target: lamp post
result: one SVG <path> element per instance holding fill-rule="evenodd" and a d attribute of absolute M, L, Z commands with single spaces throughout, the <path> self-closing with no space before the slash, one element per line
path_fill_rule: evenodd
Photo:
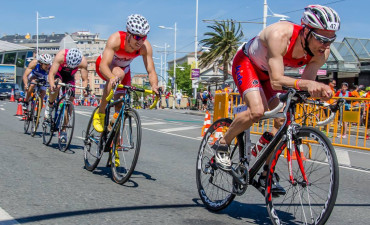
<path fill-rule="evenodd" d="M 159 28 L 166 29 L 173 29 L 174 31 L 174 96 L 176 93 L 177 86 L 176 83 L 176 35 L 177 29 L 176 25 L 177 27 L 176 21 L 173 28 L 171 27 L 159 26 Z M 173 108 L 175 108 L 175 101 L 173 101 Z"/>
<path fill-rule="evenodd" d="M 164 46 L 152 45 L 153 47 L 158 48 L 164 48 L 164 69 L 163 67 L 164 73 L 163 72 L 164 78 L 164 80 L 167 84 L 168 80 L 168 77 L 166 68 L 167 58 L 166 60 L 167 54 L 167 48 L 171 46 L 167 45 L 167 43 L 165 43 Z"/>
<path fill-rule="evenodd" d="M 194 54 L 195 58 L 195 69 L 198 69 L 198 61 L 197 54 L 198 44 L 197 37 L 198 21 L 198 0 L 196 0 L 196 16 L 195 33 L 195 56 Z M 193 87 L 193 98 L 196 98 L 197 88 L 195 87 Z M 192 85 L 195 86 L 195 80 L 192 80 Z M 199 76 L 198 79 L 196 80 L 199 80 Z"/>
<path fill-rule="evenodd" d="M 267 27 L 266 26 L 267 22 L 266 23 L 267 17 L 278 17 L 282 18 L 280 20 L 282 21 L 287 19 L 285 18 L 289 18 L 290 17 L 282 14 L 277 14 L 272 12 L 270 8 L 270 13 L 271 11 L 272 15 L 268 15 L 267 12 L 269 8 L 267 4 L 267 0 L 264 0 L 264 4 L 263 19 L 263 29 Z"/>
<path fill-rule="evenodd" d="M 36 56 L 37 58 L 39 54 L 38 45 L 38 20 L 41 19 L 54 19 L 55 17 L 56 16 L 41 17 L 39 17 L 39 14 L 37 10 L 36 17 L 36 36 L 37 40 L 36 47 Z"/>

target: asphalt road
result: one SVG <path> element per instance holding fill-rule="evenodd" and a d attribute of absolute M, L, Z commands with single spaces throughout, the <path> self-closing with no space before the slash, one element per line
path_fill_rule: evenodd
<path fill-rule="evenodd" d="M 204 116 L 188 114 L 188 111 L 154 110 L 139 110 L 142 122 L 143 132 L 142 145 L 138 163 L 135 171 L 129 182 L 123 185 L 116 184 L 111 178 L 110 168 L 106 168 L 104 158 L 94 172 L 84 170 L 82 134 L 93 108 L 89 107 L 76 107 L 76 128 L 71 150 L 64 152 L 58 151 L 55 137 L 50 147 L 42 145 L 41 128 L 35 138 L 23 133 L 23 122 L 16 116 L 17 104 L 0 100 L 0 224 L 24 223 L 29 224 L 216 224 L 271 224 L 264 203 L 264 197 L 251 186 L 242 197 L 237 197 L 229 207 L 217 213 L 213 213 L 205 209 L 197 193 L 195 177 L 195 164 L 200 141 L 200 134 Z M 370 204 L 370 156 L 369 152 L 337 148 L 344 156 L 340 158 L 340 188 L 335 208 L 327 224 L 368 224 L 370 217 L 368 211 Z"/>

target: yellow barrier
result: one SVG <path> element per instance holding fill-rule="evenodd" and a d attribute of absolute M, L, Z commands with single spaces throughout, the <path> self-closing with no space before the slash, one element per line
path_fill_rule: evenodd
<path fill-rule="evenodd" d="M 369 132 L 367 128 L 369 125 L 369 116 L 370 98 L 354 98 L 348 97 L 344 99 L 348 102 L 349 110 L 343 109 L 343 124 L 340 124 L 339 112 L 333 121 L 329 124 L 323 127 L 317 127 L 320 130 L 329 138 L 334 146 L 338 146 L 366 150 L 370 150 L 370 141 L 368 145 L 366 139 L 369 139 Z M 213 120 L 227 117 L 233 119 L 235 116 L 234 109 L 239 109 L 236 107 L 243 105 L 242 101 L 238 93 L 215 93 L 214 113 Z M 295 117 L 297 123 L 303 125 L 316 127 L 317 122 L 323 120 L 328 117 L 327 109 L 309 104 L 297 105 Z M 251 128 L 251 133 L 261 135 L 266 131 L 271 131 L 274 122 L 273 119 L 267 119 L 254 124 Z M 338 99 L 336 96 L 334 100 Z"/>

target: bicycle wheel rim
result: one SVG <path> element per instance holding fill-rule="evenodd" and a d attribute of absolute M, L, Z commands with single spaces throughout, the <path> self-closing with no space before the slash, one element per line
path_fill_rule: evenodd
<path fill-rule="evenodd" d="M 38 105 L 37 100 L 35 100 L 32 105 L 32 110 L 31 108 L 32 113 L 30 118 L 31 120 L 31 135 L 33 138 L 36 133 L 36 119 L 37 113 L 36 106 Z"/>
<path fill-rule="evenodd" d="M 307 159 L 302 161 L 305 174 L 308 180 L 308 186 L 303 183 L 303 177 L 298 165 L 298 160 L 292 160 L 292 169 L 293 175 L 297 182 L 297 185 L 293 185 L 289 180 L 288 162 L 284 157 L 284 151 L 280 147 L 286 144 L 281 142 L 277 149 L 274 152 L 274 156 L 271 160 L 267 181 L 266 202 L 268 211 L 273 224 L 325 224 L 331 213 L 335 203 L 338 191 L 339 181 L 339 172 L 338 165 L 334 149 L 329 140 L 319 131 L 313 128 L 305 127 L 299 129 L 298 133 L 294 136 L 294 144 L 299 143 L 296 152 L 296 159 L 300 156 Z M 272 177 L 272 173 L 278 173 L 280 180 L 280 185 L 286 190 L 286 194 L 277 198 L 273 198 L 271 188 L 273 182 Z M 299 144 L 302 140 L 303 144 Z"/>
<path fill-rule="evenodd" d="M 98 108 L 97 106 L 93 112 L 90 118 L 87 128 L 85 132 L 84 145 L 84 160 L 85 168 L 90 171 L 93 171 L 97 166 L 101 158 L 102 151 L 100 151 L 100 145 L 101 133 L 98 132 L 94 129 L 93 124 L 93 118 L 94 114 Z"/>
<path fill-rule="evenodd" d="M 25 115 L 24 126 L 24 133 L 26 134 L 28 131 L 30 124 L 30 115 L 32 115 L 31 109 L 33 108 L 31 107 L 27 107 L 27 114 Z"/>
<path fill-rule="evenodd" d="M 36 105 L 37 107 L 36 113 L 35 126 L 35 134 L 38 128 L 39 122 L 39 121 L 41 113 L 42 107 L 42 100 L 40 96 L 39 98 L 38 96 Z"/>
<path fill-rule="evenodd" d="M 44 120 L 43 125 L 42 123 L 43 129 L 43 142 L 45 145 L 49 145 L 52 139 L 54 134 L 53 125 L 53 119 L 52 117 L 47 120 Z M 55 114 L 53 113 L 54 107 L 50 107 L 49 111 L 50 110 L 51 110 L 50 115 L 51 115 Z"/>
<path fill-rule="evenodd" d="M 215 167 L 215 151 L 211 147 L 213 142 L 216 140 L 214 139 L 217 128 L 222 128 L 224 133 L 231 124 L 232 120 L 227 118 L 216 120 L 213 124 L 212 124 L 205 134 L 202 140 L 199 150 L 197 159 L 196 172 L 196 179 L 198 191 L 200 198 L 207 208 L 213 211 L 217 211 L 221 210 L 225 208 L 232 202 L 236 195 L 233 193 L 234 185 L 234 181 L 231 175 Z M 234 154 L 232 158 L 232 166 L 239 162 L 239 154 Z"/>
<path fill-rule="evenodd" d="M 124 113 L 123 118 L 118 118 L 117 125 L 115 132 L 115 136 L 112 141 L 111 166 L 113 178 L 116 183 L 122 184 L 126 182 L 131 176 L 136 166 L 140 150 L 141 144 L 141 125 L 140 118 L 138 114 L 135 110 L 131 109 Z M 117 164 L 119 161 L 119 165 Z"/>
<path fill-rule="evenodd" d="M 74 109 L 72 104 L 65 102 L 64 101 L 65 107 L 65 109 L 61 119 L 61 121 L 59 125 L 59 135 L 58 142 L 59 148 L 61 151 L 65 151 L 69 148 L 73 135 L 75 119 L 75 114 Z M 66 132 L 66 140 L 63 141 L 60 137 L 61 132 Z M 66 121 L 66 116 L 68 119 L 68 123 L 64 124 L 65 119 Z"/>

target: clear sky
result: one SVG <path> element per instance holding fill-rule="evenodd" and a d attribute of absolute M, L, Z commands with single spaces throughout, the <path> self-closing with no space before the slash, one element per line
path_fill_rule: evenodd
<path fill-rule="evenodd" d="M 157 28 L 161 25 L 172 27 L 177 23 L 177 58 L 194 51 L 195 33 L 195 18 L 196 0 L 101 0 L 65 0 L 61 1 L 47 0 L 1 0 L 0 27 L 0 35 L 9 34 L 36 34 L 36 10 L 42 16 L 55 16 L 54 20 L 39 20 L 39 33 L 49 34 L 53 32 L 58 33 L 81 31 L 89 31 L 93 33 L 99 33 L 101 38 L 107 38 L 113 33 L 119 30 L 124 30 L 127 16 L 134 13 L 139 13 L 147 18 L 152 28 L 147 39 L 153 44 L 163 46 L 166 41 L 170 46 L 168 60 L 173 60 L 174 31 Z M 268 5 L 272 12 L 289 16 L 291 21 L 299 23 L 304 7 L 310 4 L 327 4 L 338 12 L 341 18 L 341 30 L 337 33 L 339 42 L 345 37 L 370 38 L 370 19 L 369 12 L 370 0 L 310 0 L 267 0 Z M 238 21 L 249 21 L 262 22 L 263 10 L 263 0 L 199 0 L 198 11 L 198 41 L 204 38 L 204 33 L 211 30 L 206 27 L 212 24 L 202 21 L 215 19 L 220 20 L 232 19 Z M 244 23 L 242 26 L 246 41 L 256 35 L 262 28 L 262 24 Z M 135 59 L 131 67 L 133 74 L 146 72 L 141 59 Z M 267 17 L 267 25 L 277 22 L 280 18 Z M 154 57 L 160 57 L 160 53 L 156 51 L 161 49 L 154 49 Z M 154 61 L 159 63 L 159 59 Z"/>

